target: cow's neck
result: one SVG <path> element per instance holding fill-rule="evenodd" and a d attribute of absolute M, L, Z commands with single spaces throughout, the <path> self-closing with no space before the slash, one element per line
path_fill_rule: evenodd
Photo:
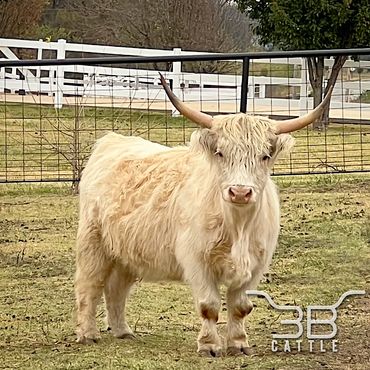
<path fill-rule="evenodd" d="M 223 210 L 225 231 L 230 235 L 231 239 L 235 241 L 240 239 L 245 233 L 248 229 L 252 227 L 255 217 L 259 208 L 259 201 L 250 205 L 244 206 L 237 206 L 227 203 L 222 200 L 221 206 Z"/>
<path fill-rule="evenodd" d="M 230 242 L 231 245 L 230 256 L 234 263 L 234 284 L 240 284 L 252 278 L 252 269 L 250 261 L 251 235 L 253 235 L 253 230 L 255 226 L 256 218 L 260 205 L 261 200 L 257 200 L 256 203 L 244 207 L 237 207 L 223 203 L 224 215 L 224 225 L 223 234 L 228 236 L 227 238 Z"/>

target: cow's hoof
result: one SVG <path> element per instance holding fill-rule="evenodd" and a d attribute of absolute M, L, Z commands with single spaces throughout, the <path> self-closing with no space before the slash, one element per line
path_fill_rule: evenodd
<path fill-rule="evenodd" d="M 222 350 L 217 348 L 218 349 L 204 349 L 198 350 L 199 355 L 203 357 L 213 357 L 218 358 L 216 357 L 221 357 L 222 354 Z"/>
<path fill-rule="evenodd" d="M 132 333 L 119 333 L 114 335 L 116 338 L 128 340 L 134 340 L 136 338 L 134 334 Z"/>
<path fill-rule="evenodd" d="M 108 326 L 107 331 L 112 333 L 114 337 L 121 339 L 123 339 L 132 340 L 136 338 L 132 331 L 130 330 L 125 329 L 121 329 L 113 330 L 110 326 L 109 328 Z"/>
<path fill-rule="evenodd" d="M 95 344 L 96 343 L 100 340 L 100 336 L 98 335 L 94 335 L 92 336 L 82 336 L 77 338 L 76 342 L 80 344 L 89 345 Z"/>
<path fill-rule="evenodd" d="M 253 354 L 251 347 L 238 347 L 232 346 L 227 348 L 227 355 L 234 356 L 238 356 L 245 355 L 249 356 Z"/>

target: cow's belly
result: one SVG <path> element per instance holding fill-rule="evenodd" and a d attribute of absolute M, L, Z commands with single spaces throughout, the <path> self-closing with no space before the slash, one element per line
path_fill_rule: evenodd
<path fill-rule="evenodd" d="M 114 217 L 107 218 L 102 226 L 104 233 L 103 237 L 105 242 L 106 250 L 109 255 L 115 259 L 117 259 L 140 279 L 147 281 L 172 280 L 181 280 L 183 275 L 183 271 L 177 260 L 174 252 L 175 228 L 171 226 L 165 209 L 159 211 L 154 218 L 153 213 L 150 209 L 147 214 L 139 208 L 135 211 L 123 216 L 119 213 Z"/>
<path fill-rule="evenodd" d="M 135 244 L 131 242 L 122 244 L 121 247 L 114 247 L 113 258 L 119 261 L 140 280 L 155 282 L 155 281 L 168 280 L 180 281 L 183 277 L 183 270 L 176 260 L 175 256 L 168 250 L 166 251 L 158 251 L 158 248 L 146 248 L 141 243 Z M 156 247 L 152 244 L 145 244 L 149 246 Z M 157 249 L 157 253 L 154 251 Z"/>
<path fill-rule="evenodd" d="M 149 268 L 145 270 L 143 269 L 139 270 L 137 274 L 143 281 L 150 282 L 156 282 L 165 280 L 168 281 L 183 281 L 183 272 L 182 268 L 178 265 L 172 264 L 172 267 L 163 269 L 156 267 L 152 269 Z"/>

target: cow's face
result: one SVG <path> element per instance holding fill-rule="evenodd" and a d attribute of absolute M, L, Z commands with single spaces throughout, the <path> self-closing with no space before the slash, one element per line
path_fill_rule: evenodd
<path fill-rule="evenodd" d="M 191 145 L 196 149 L 204 152 L 211 164 L 221 192 L 223 200 L 234 205 L 245 205 L 255 203 L 263 190 L 272 168 L 279 154 L 283 151 L 289 151 L 294 143 L 294 139 L 289 135 L 284 134 L 280 135 L 275 135 L 275 127 L 272 121 L 265 118 L 248 116 L 244 114 L 231 115 L 215 117 L 212 128 L 199 130 L 192 136 Z"/>

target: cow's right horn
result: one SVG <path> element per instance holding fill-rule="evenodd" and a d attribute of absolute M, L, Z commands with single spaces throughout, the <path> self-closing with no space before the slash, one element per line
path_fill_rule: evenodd
<path fill-rule="evenodd" d="M 329 103 L 333 89 L 333 86 L 331 86 L 324 99 L 316 108 L 307 114 L 300 117 L 295 118 L 281 121 L 276 121 L 276 134 L 289 133 L 301 129 L 307 126 L 314 121 L 320 117 L 326 106 Z"/>
<path fill-rule="evenodd" d="M 191 108 L 185 104 L 180 100 L 175 95 L 170 88 L 161 73 L 159 73 L 160 75 L 161 82 L 169 99 L 177 110 L 184 116 L 188 118 L 195 123 L 205 128 L 211 128 L 213 120 L 212 116 L 209 115 Z"/>

